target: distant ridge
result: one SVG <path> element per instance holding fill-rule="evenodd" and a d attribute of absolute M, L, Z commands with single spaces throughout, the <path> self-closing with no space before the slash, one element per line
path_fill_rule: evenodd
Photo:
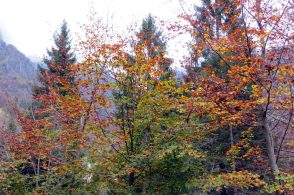
<path fill-rule="evenodd" d="M 29 58 L 28 58 L 13 45 L 4 43 L 0 35 L 0 108 L 8 105 L 12 103 L 19 103 L 20 105 L 24 105 L 31 100 L 31 86 L 35 83 L 36 73 L 36 69 L 34 63 L 31 62 Z"/>

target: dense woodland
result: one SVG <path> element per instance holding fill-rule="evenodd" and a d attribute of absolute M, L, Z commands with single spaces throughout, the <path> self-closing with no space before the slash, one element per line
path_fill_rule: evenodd
<path fill-rule="evenodd" d="M 182 5 L 182 12 L 177 21 L 161 24 L 150 15 L 143 20 L 140 26 L 128 29 L 129 34 L 120 34 L 94 15 L 89 18 L 89 23 L 83 26 L 84 33 L 77 43 L 72 43 L 69 27 L 65 21 L 54 37 L 54 46 L 47 51 L 47 56 L 43 61 L 46 65 L 38 68 L 38 80 L 33 87 L 33 99 L 29 106 L 24 107 L 12 104 L 10 109 L 16 119 L 0 129 L 0 194 L 233 194 L 294 194 L 294 125 L 293 121 L 294 37 L 294 1 L 248 0 L 202 0 L 201 4 L 194 9 L 194 14 L 188 14 Z M 181 61 L 186 73 L 182 80 L 175 79 L 175 72 L 171 67 L 174 61 L 173 56 L 167 56 L 167 40 L 183 34 L 193 37 L 188 45 L 191 54 Z M 185 45 L 184 41 L 177 46 L 179 48 Z M 78 45 L 75 51 L 73 45 Z"/>

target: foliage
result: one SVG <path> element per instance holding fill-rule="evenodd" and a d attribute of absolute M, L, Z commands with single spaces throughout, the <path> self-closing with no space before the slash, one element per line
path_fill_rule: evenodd
<path fill-rule="evenodd" d="M 293 63 L 290 23 L 292 14 L 289 4 L 282 5 L 282 12 L 261 1 L 205 1 L 197 19 L 187 15 L 182 16 L 189 24 L 176 27 L 194 35 L 193 50 L 194 59 L 205 58 L 195 78 L 190 78 L 186 83 L 176 84 L 169 66 L 173 60 L 166 57 L 165 42 L 155 24 L 155 20 L 150 16 L 143 20 L 139 33 L 133 30 L 125 36 L 120 35 L 99 19 L 90 16 L 90 24 L 83 27 L 85 33 L 79 41 L 79 50 L 82 61 L 73 65 L 74 57 L 69 51 L 66 24 L 61 27 L 61 37 L 54 39 L 57 47 L 49 51 L 48 70 L 41 70 L 41 90 L 36 91 L 35 99 L 38 104 L 34 109 L 29 110 L 31 117 L 16 109 L 18 120 L 22 127 L 22 131 L 3 130 L 1 136 L 3 144 L 1 154 L 1 191 L 8 193 L 22 193 L 55 194 L 59 193 L 88 194 L 106 193 L 113 194 L 185 194 L 201 192 L 217 193 L 256 192 L 262 193 L 287 192 L 293 190 L 293 176 L 287 168 L 279 165 L 280 150 L 284 145 L 288 130 L 292 127 L 293 99 L 292 91 Z M 276 147 L 273 133 L 278 129 L 283 133 Z M 279 126 L 282 121 L 285 126 Z"/>
<path fill-rule="evenodd" d="M 203 187 L 205 191 L 208 191 L 213 190 L 220 191 L 224 188 L 229 187 L 231 187 L 239 189 L 256 189 L 261 188 L 261 190 L 267 184 L 262 180 L 261 180 L 257 174 L 253 174 L 247 171 L 238 171 L 238 172 L 223 174 L 221 174 L 214 176 L 207 177 L 209 182 L 205 181 Z"/>

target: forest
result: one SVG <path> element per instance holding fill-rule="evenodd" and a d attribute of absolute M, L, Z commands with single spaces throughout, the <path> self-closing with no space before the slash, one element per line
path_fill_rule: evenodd
<path fill-rule="evenodd" d="M 53 36 L 53 46 L 48 50 L 43 62 L 45 66 L 38 66 L 37 80 L 32 87 L 32 101 L 24 106 L 14 103 L 9 104 L 14 119 L 6 125 L 0 126 L 0 194 L 200 194 L 230 195 L 273 194 L 294 194 L 294 122 L 293 118 L 294 102 L 294 5 L 294 1 L 254 0 L 202 0 L 200 5 L 193 8 L 194 14 L 187 13 L 185 7 L 180 4 L 182 12 L 176 20 L 163 23 L 150 14 L 137 25 L 132 25 L 122 33 L 93 14 L 89 18 L 89 22 L 81 27 L 83 31 L 78 41 L 72 42 L 70 28 L 66 20 Z M 189 36 L 189 42 L 179 41 L 173 47 L 180 48 L 187 46 L 190 54 L 182 58 L 180 66 L 185 70 L 182 78 L 176 77 L 176 72 L 172 67 L 175 59 L 168 52 L 169 41 L 182 35 Z"/>

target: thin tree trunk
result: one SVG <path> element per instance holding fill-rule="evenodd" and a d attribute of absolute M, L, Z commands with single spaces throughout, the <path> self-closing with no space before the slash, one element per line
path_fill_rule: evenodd
<path fill-rule="evenodd" d="M 232 148 L 234 145 L 233 130 L 233 129 L 232 125 L 229 126 L 230 132 L 230 144 Z M 235 159 L 232 159 L 232 166 L 233 172 L 237 172 L 236 171 Z M 237 194 L 237 190 L 235 187 L 233 190 L 233 195 L 236 195 Z"/>
<path fill-rule="evenodd" d="M 271 102 L 271 91 L 272 83 L 269 89 L 266 89 L 267 97 L 267 103 L 263 116 L 262 121 L 265 134 L 266 142 L 266 146 L 270 165 L 272 173 L 273 173 L 274 177 L 279 174 L 279 169 L 276 161 L 276 157 L 274 149 L 274 143 L 273 139 L 272 132 L 269 126 L 267 116 L 268 109 Z M 257 16 L 258 16 L 257 23 L 260 31 L 263 31 L 264 29 L 263 25 L 262 24 L 259 20 L 261 11 L 261 0 L 257 0 L 256 2 Z M 263 36 L 260 40 L 261 44 L 261 57 L 264 59 L 266 59 L 266 42 L 264 37 Z M 270 75 L 268 75 L 269 77 L 270 79 Z"/>
<path fill-rule="evenodd" d="M 270 163 L 271 170 L 274 175 L 275 176 L 279 174 L 279 169 L 276 161 L 276 157 L 275 153 L 274 148 L 273 136 L 271 130 L 269 126 L 268 121 L 266 116 L 264 116 L 263 119 L 263 127 L 265 132 L 266 144 L 267 151 L 269 160 L 269 165 Z"/>

